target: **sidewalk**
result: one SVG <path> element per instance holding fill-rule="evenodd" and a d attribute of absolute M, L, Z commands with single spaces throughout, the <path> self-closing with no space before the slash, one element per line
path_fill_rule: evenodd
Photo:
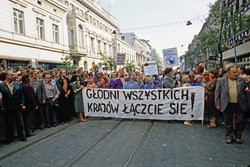
<path fill-rule="evenodd" d="M 5 143 L 0 144 L 0 161 L 9 156 L 32 145 L 38 142 L 56 134 L 62 131 L 67 128 L 68 128 L 77 123 L 78 123 L 78 119 L 75 119 L 71 121 L 71 124 L 58 125 L 57 127 L 45 128 L 47 129 L 41 130 L 37 130 L 35 131 L 36 135 L 31 137 L 27 138 L 27 142 L 23 142 L 16 138 L 15 141 L 8 145 L 3 144 Z"/>

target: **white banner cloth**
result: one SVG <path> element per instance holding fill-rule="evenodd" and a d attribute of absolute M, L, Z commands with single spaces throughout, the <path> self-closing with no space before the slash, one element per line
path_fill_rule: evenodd
<path fill-rule="evenodd" d="M 85 115 L 92 117 L 105 117 L 122 118 L 141 119 L 164 120 L 203 120 L 204 114 L 204 87 L 184 87 L 186 88 L 165 89 L 143 90 L 131 90 L 97 89 L 83 89 L 83 98 Z"/>

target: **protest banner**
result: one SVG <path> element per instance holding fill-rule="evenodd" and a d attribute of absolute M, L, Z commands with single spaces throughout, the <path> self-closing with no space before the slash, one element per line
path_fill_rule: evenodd
<path fill-rule="evenodd" d="M 144 66 L 144 72 L 145 76 L 150 75 L 157 75 L 158 73 L 158 69 L 157 65 L 147 65 L 149 66 Z"/>
<path fill-rule="evenodd" d="M 124 65 L 126 57 L 126 54 L 124 53 L 117 53 L 117 65 Z"/>
<path fill-rule="evenodd" d="M 179 66 L 178 56 L 177 49 L 178 48 L 170 48 L 168 49 L 164 49 L 163 52 L 163 59 L 165 68 L 173 67 L 175 66 Z"/>
<path fill-rule="evenodd" d="M 144 90 L 124 90 L 102 89 L 83 89 L 83 98 L 85 115 L 91 117 L 106 117 L 121 118 L 142 119 L 165 120 L 203 120 L 204 112 L 204 87 L 188 87 L 184 88 L 166 89 Z"/>

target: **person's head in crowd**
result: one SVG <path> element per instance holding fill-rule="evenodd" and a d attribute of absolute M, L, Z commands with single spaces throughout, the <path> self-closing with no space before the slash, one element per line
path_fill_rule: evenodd
<path fill-rule="evenodd" d="M 32 79 L 33 80 L 37 80 L 38 79 L 38 75 L 39 75 L 37 70 L 33 70 L 29 73 Z"/>
<path fill-rule="evenodd" d="M 246 69 L 246 82 L 248 86 L 248 89 L 250 89 L 250 67 Z"/>
<path fill-rule="evenodd" d="M 23 67 L 21 66 L 19 66 L 16 71 L 17 72 L 23 72 Z"/>
<path fill-rule="evenodd" d="M 210 80 L 212 80 L 218 77 L 218 70 L 215 68 L 213 68 L 209 70 L 209 74 Z"/>
<path fill-rule="evenodd" d="M 164 75 L 167 76 L 172 77 L 174 72 L 173 73 L 173 68 L 166 68 L 164 71 Z"/>
<path fill-rule="evenodd" d="M 6 71 L 2 71 L 0 74 L 0 81 L 5 81 L 6 79 L 7 72 Z"/>
<path fill-rule="evenodd" d="M 79 75 L 75 74 L 73 74 L 71 80 L 71 82 L 75 82 L 79 81 Z"/>
<path fill-rule="evenodd" d="M 51 81 L 51 75 L 48 73 L 46 73 L 44 79 L 45 77 L 45 82 L 48 83 L 52 82 Z"/>
<path fill-rule="evenodd" d="M 31 70 L 32 69 L 32 65 L 30 63 L 29 65 L 28 63 L 27 68 Z"/>
<path fill-rule="evenodd" d="M 220 68 L 218 72 L 218 77 L 221 78 L 226 74 L 226 70 L 224 68 Z"/>
<path fill-rule="evenodd" d="M 129 80 L 130 82 L 134 82 L 136 79 L 136 77 L 135 72 L 130 72 L 129 75 Z"/>
<path fill-rule="evenodd" d="M 149 84 L 148 85 L 152 84 L 151 79 L 148 75 L 146 78 L 145 76 L 145 84 Z"/>
<path fill-rule="evenodd" d="M 109 78 L 114 79 L 117 77 L 117 76 L 115 72 L 113 72 L 112 74 L 111 72 L 111 77 Z"/>
<path fill-rule="evenodd" d="M 226 71 L 227 71 L 227 73 L 228 79 L 232 80 L 236 80 L 238 75 L 238 70 L 236 66 L 237 65 L 231 64 L 229 64 Z"/>
<path fill-rule="evenodd" d="M 183 85 L 184 84 L 191 82 L 190 81 L 190 76 L 188 75 L 183 75 L 181 80 Z"/>
<path fill-rule="evenodd" d="M 66 78 L 67 77 L 67 73 L 66 70 L 62 69 L 60 72 L 60 77 L 62 78 Z"/>
<path fill-rule="evenodd" d="M 201 83 L 203 78 L 202 77 L 201 75 L 196 75 L 195 78 L 195 82 Z"/>
<path fill-rule="evenodd" d="M 88 78 L 88 71 L 83 71 L 83 77 L 84 79 Z"/>
<path fill-rule="evenodd" d="M 244 67 L 239 67 L 238 70 L 238 75 L 245 78 L 246 76 L 246 68 Z"/>
<path fill-rule="evenodd" d="M 22 73 L 21 81 L 22 79 L 22 83 L 29 83 L 31 78 L 30 74 L 26 73 L 24 73 L 23 75 Z"/>
<path fill-rule="evenodd" d="M 203 79 L 203 83 L 204 81 L 205 83 L 210 81 L 209 72 L 210 71 L 204 71 L 202 75 Z"/>
<path fill-rule="evenodd" d="M 181 81 L 181 75 L 178 71 L 175 75 L 175 79 L 178 81 Z"/>
<path fill-rule="evenodd" d="M 43 80 L 44 78 L 45 80 L 45 75 L 49 73 L 47 72 L 43 72 L 41 76 Z"/>
<path fill-rule="evenodd" d="M 21 78 L 23 73 L 19 71 L 15 74 L 17 75 L 16 80 L 17 82 L 21 82 L 23 80 Z"/>

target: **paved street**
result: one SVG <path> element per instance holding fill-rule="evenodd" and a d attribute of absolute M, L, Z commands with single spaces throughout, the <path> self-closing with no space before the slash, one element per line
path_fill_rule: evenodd
<path fill-rule="evenodd" d="M 78 123 L 73 123 L 69 126 L 39 141 L 29 145 L 26 148 L 14 151 L 8 157 L 0 158 L 0 166 L 5 167 L 44 166 L 58 167 L 67 166 L 106 166 L 110 167 L 129 166 L 238 166 L 245 166 L 250 165 L 250 128 L 249 123 L 243 135 L 243 145 L 234 144 L 230 145 L 226 145 L 224 141 L 224 128 L 220 127 L 215 129 L 209 129 L 196 123 L 195 125 L 189 127 L 185 126 L 181 123 L 168 123 L 165 121 L 150 121 L 112 120 L 92 119 L 87 122 L 82 124 Z M 11 146 L 0 145 L 0 153 L 4 149 L 8 150 Z M 17 142 L 16 145 L 23 145 L 23 142 Z M 43 132 L 36 135 L 38 139 Z M 53 130 L 53 127 L 47 131 Z"/>

